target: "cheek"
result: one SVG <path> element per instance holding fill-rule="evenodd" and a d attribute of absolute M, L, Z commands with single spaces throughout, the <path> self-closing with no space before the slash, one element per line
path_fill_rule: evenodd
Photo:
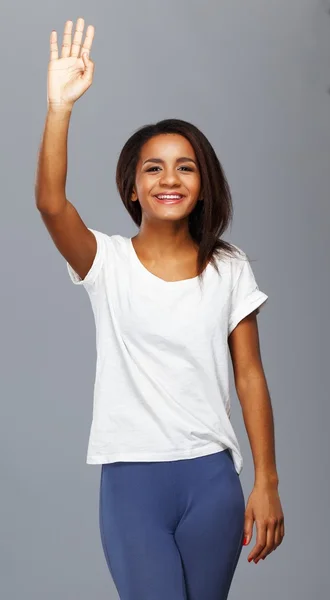
<path fill-rule="evenodd" d="M 192 181 L 192 189 L 198 194 L 199 194 L 201 187 L 201 181 L 199 177 L 198 178 L 196 177 L 194 181 L 193 183 Z"/>
<path fill-rule="evenodd" d="M 138 182 L 137 180 L 135 186 L 137 197 L 140 198 L 141 198 L 147 195 L 150 187 L 146 181 L 147 180 L 141 179 Z"/>
<path fill-rule="evenodd" d="M 155 176 L 146 175 L 141 178 L 139 182 L 139 186 L 140 190 L 144 193 L 148 193 L 148 192 L 155 184 L 158 178 Z"/>

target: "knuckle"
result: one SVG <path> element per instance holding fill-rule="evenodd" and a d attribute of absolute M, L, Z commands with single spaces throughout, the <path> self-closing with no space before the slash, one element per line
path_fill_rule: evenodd
<path fill-rule="evenodd" d="M 261 529 L 266 527 L 266 525 L 267 521 L 265 520 L 256 520 L 256 523 L 259 529 L 261 528 Z"/>
<path fill-rule="evenodd" d="M 256 544 L 256 548 L 258 551 L 259 552 L 265 548 L 265 544 L 264 544 L 260 542 Z"/>

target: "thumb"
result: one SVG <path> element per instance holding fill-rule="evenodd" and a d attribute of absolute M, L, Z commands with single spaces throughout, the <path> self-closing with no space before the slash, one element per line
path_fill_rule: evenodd
<path fill-rule="evenodd" d="M 89 59 L 89 53 L 88 51 L 84 51 L 82 55 L 82 58 L 84 63 L 85 69 L 83 75 L 82 74 L 82 79 L 86 81 L 92 80 L 94 65 L 93 61 Z"/>
<path fill-rule="evenodd" d="M 248 545 L 250 542 L 252 538 L 253 530 L 253 518 L 249 516 L 245 516 L 244 530 L 244 534 L 243 545 Z"/>

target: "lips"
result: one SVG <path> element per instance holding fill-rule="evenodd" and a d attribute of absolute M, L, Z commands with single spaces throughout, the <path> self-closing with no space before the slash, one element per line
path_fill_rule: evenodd
<path fill-rule="evenodd" d="M 161 199 L 163 199 L 165 197 L 183 197 L 183 195 L 178 193 L 161 193 L 155 196 Z"/>
<path fill-rule="evenodd" d="M 184 196 L 181 195 L 183 194 L 159 194 L 156 196 L 154 196 L 155 199 L 163 204 L 177 204 L 183 200 Z"/>
<path fill-rule="evenodd" d="M 175 194 L 171 193 L 167 194 L 166 193 L 162 193 L 154 196 L 157 201 L 162 203 L 165 204 L 172 204 L 179 203 L 185 197 L 181 194 Z"/>

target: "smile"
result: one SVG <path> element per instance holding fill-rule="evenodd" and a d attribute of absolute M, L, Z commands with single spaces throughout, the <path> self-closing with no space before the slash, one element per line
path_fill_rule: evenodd
<path fill-rule="evenodd" d="M 170 204 L 179 203 L 185 197 L 179 194 L 160 194 L 156 196 L 154 196 L 158 202 L 161 202 L 166 204 Z"/>

